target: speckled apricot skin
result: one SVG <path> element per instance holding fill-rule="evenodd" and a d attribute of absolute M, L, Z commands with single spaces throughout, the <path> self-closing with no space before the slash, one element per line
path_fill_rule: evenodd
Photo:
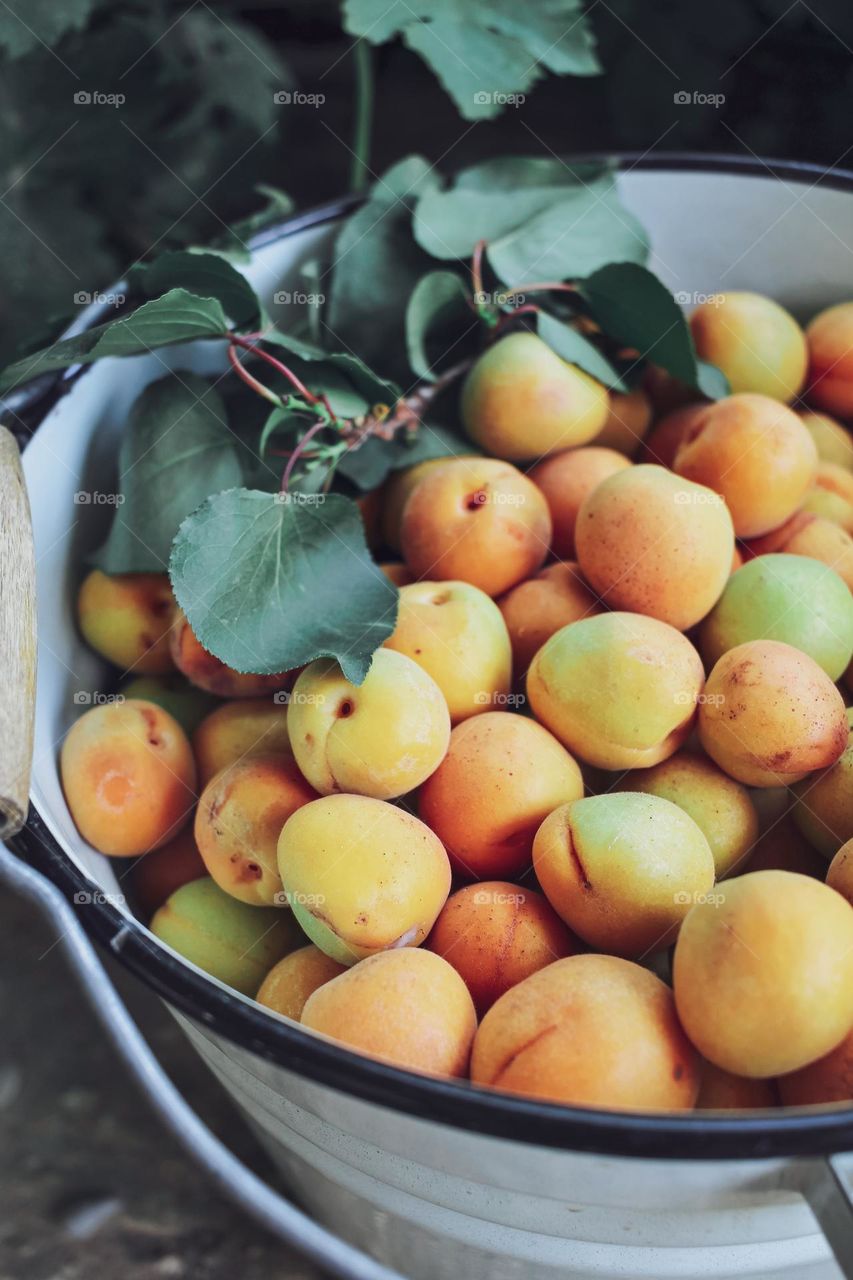
<path fill-rule="evenodd" d="M 849 589 L 853 592 L 853 537 L 837 524 L 801 510 L 782 526 L 766 536 L 742 545 L 746 557 L 778 552 L 809 557 L 816 559 L 834 569 L 845 582 Z"/>
<path fill-rule="evenodd" d="M 461 1077 L 467 1074 L 471 1045 L 477 1025 L 473 1002 L 463 981 L 449 964 L 433 952 L 411 947 L 370 957 L 321 987 L 306 1001 L 301 1020 L 303 1025 L 334 1039 L 359 1052 L 403 1068 L 439 1077 Z"/>
<path fill-rule="evenodd" d="M 658 796 L 679 806 L 694 820 L 707 839 L 714 859 L 716 878 L 720 878 L 737 868 L 747 856 L 758 838 L 759 824 L 755 807 L 746 788 L 732 779 L 702 753 L 683 750 L 651 768 L 633 771 L 619 781 L 618 789 Z"/>
<path fill-rule="evenodd" d="M 506 991 L 533 973 L 560 958 L 577 953 L 584 949 L 541 894 L 508 881 L 484 881 L 459 889 L 449 897 L 430 934 L 426 945 L 449 962 L 463 978 L 473 999 L 479 1018 Z"/>
<path fill-rule="evenodd" d="M 348 966 L 365 957 L 393 947 L 420 945 L 430 931 L 450 891 L 451 872 L 447 854 L 438 836 L 416 817 L 384 801 L 358 795 L 333 795 L 300 807 L 285 823 L 278 841 L 278 865 L 283 887 L 295 915 L 311 941 L 338 962 Z"/>
<path fill-rule="evenodd" d="M 841 303 L 826 309 L 817 315 L 806 328 L 806 336 L 809 352 L 809 362 L 807 396 L 811 404 L 818 410 L 845 419 L 853 418 L 853 303 Z"/>
<path fill-rule="evenodd" d="M 158 908 L 163 905 L 172 893 L 184 885 L 207 875 L 204 864 L 195 842 L 192 826 L 188 825 L 166 844 L 144 855 L 132 867 L 129 878 L 134 906 L 145 919 L 149 919 Z"/>
<path fill-rule="evenodd" d="M 550 637 L 566 625 L 602 613 L 602 606 L 583 578 L 575 561 L 549 565 L 499 598 L 498 603 L 508 630 L 512 648 L 514 674 L 518 681 L 525 676 L 535 654 Z"/>
<path fill-rule="evenodd" d="M 477 445 L 498 458 L 525 463 L 551 452 L 587 443 L 599 433 L 607 421 L 609 406 L 608 390 L 580 369 L 562 360 L 537 335 L 519 332 L 499 340 L 477 359 L 462 388 L 460 410 L 466 432 Z"/>
<path fill-rule="evenodd" d="M 530 470 L 529 477 L 542 492 L 548 504 L 553 525 L 552 552 L 561 559 L 575 559 L 575 529 L 578 513 L 583 502 L 602 481 L 631 466 L 629 459 L 615 449 L 595 446 L 590 446 L 552 454 Z"/>
<path fill-rule="evenodd" d="M 508 631 L 500 610 L 492 598 L 467 582 L 425 582 L 403 587 L 400 591 L 396 628 L 384 645 L 409 657 L 430 675 L 444 694 L 452 725 L 501 703 L 509 691 L 512 674 L 512 651 Z"/>
<path fill-rule="evenodd" d="M 659 465 L 671 470 L 679 447 L 693 424 L 708 405 L 705 401 L 694 401 L 681 406 L 664 415 L 656 424 L 643 442 L 636 459 L 637 463 Z"/>
<path fill-rule="evenodd" d="M 843 698 L 825 672 L 807 655 L 789 645 L 771 640 L 758 640 L 739 645 L 724 654 L 708 677 L 699 711 L 699 735 L 703 748 L 729 776 L 751 787 L 773 787 L 795 783 L 813 771 L 833 764 L 847 746 L 848 727 Z"/>
<path fill-rule="evenodd" d="M 70 728 L 61 748 L 60 763 L 63 788 L 71 815 L 81 835 L 96 849 L 109 856 L 128 857 L 150 852 L 172 839 L 190 819 L 195 804 L 196 772 L 189 741 L 177 722 L 160 707 L 145 701 L 131 700 L 98 705 L 85 712 Z"/>
<path fill-rule="evenodd" d="M 534 715 L 581 761 L 608 770 L 649 767 L 670 756 L 685 742 L 692 728 L 704 679 L 701 659 L 691 643 L 678 631 L 657 619 L 616 611 L 577 621 L 553 635 L 534 657 L 527 676 L 527 692 Z"/>
<path fill-rule="evenodd" d="M 593 445 L 617 451 L 630 458 L 636 455 L 651 425 L 653 414 L 652 404 L 648 395 L 640 386 L 628 392 L 610 392 L 608 414 L 602 429 L 592 440 Z"/>
<path fill-rule="evenodd" d="M 410 495 L 421 481 L 432 472 L 442 468 L 451 459 L 445 456 L 425 460 L 412 466 L 392 473 L 381 490 L 381 527 L 383 543 L 393 550 L 399 553 L 401 549 L 401 530 L 403 510 Z M 474 458 L 476 454 L 459 454 L 464 458 Z"/>
<path fill-rule="evenodd" d="M 845 427 L 829 415 L 818 412 L 802 412 L 800 415 L 815 442 L 820 460 L 834 463 L 853 472 L 853 438 Z"/>
<path fill-rule="evenodd" d="M 797 397 L 805 382 L 808 360 L 808 352 L 805 334 L 791 315 L 775 301 L 763 295 L 747 292 L 718 293 L 694 311 L 689 322 L 698 355 L 723 370 L 734 393 L 755 392 L 786 403 Z"/>
<path fill-rule="evenodd" d="M 682 924 L 675 950 L 673 975 L 676 1006 L 686 1033 L 705 1058 L 727 1071 L 751 1078 L 767 1078 L 797 1070 L 834 1049 L 853 1027 L 853 909 L 841 896 L 817 880 L 784 871 L 759 871 L 724 881 L 715 888 L 714 901 L 695 904 Z"/>
<path fill-rule="evenodd" d="M 466 581 L 492 596 L 499 595 L 537 570 L 544 562 L 550 545 L 552 530 L 549 510 L 543 494 L 529 479 L 509 463 L 488 458 L 456 460 L 426 476 L 409 496 L 402 518 L 402 548 L 406 562 L 415 578 Z"/>
<path fill-rule="evenodd" d="M 705 485 L 721 495 L 729 508 L 738 538 L 756 538 L 780 526 L 795 513 L 815 480 L 818 459 L 814 441 L 801 420 L 790 408 L 766 396 L 746 393 L 730 396 L 711 405 L 694 421 L 677 452 L 673 469 L 686 479 Z"/>
<path fill-rule="evenodd" d="M 549 731 L 527 717 L 507 712 L 489 712 L 461 723 L 453 730 L 447 755 L 435 773 L 422 786 L 419 797 L 419 815 L 444 843 L 456 874 L 468 879 L 514 878 L 529 866 L 534 835 L 545 816 L 559 805 L 583 795 L 583 782 L 578 764 Z"/>
<path fill-rule="evenodd" d="M 81 585 L 77 601 L 78 622 L 84 639 L 97 652 L 119 668 L 139 675 L 164 674 L 175 670 L 170 650 L 169 635 L 174 599 L 167 574 L 156 573 L 107 575 L 96 568 L 88 574 Z"/>
<path fill-rule="evenodd" d="M 701 620 L 719 599 L 730 574 L 734 544 L 734 530 L 726 505 L 716 493 L 702 485 L 691 483 L 658 466 L 640 465 L 618 473 L 601 483 L 585 500 L 578 515 L 575 537 L 579 567 L 592 588 L 611 608 L 653 616 L 680 630 L 687 630 Z"/>
<path fill-rule="evenodd" d="M 808 776 L 794 788 L 795 802 L 792 812 L 794 821 L 801 832 L 813 847 L 827 859 L 831 859 L 839 848 L 853 837 L 853 708 L 846 713 L 850 734 L 844 751 L 832 765 L 818 773 Z"/>
<path fill-rule="evenodd" d="M 289 672 L 267 675 L 237 672 L 222 662 L 203 647 L 193 633 L 185 616 L 180 610 L 174 616 L 170 637 L 171 652 L 175 666 L 193 684 L 220 697 L 235 698 L 262 697 L 284 687 L 292 678 Z"/>
<path fill-rule="evenodd" d="M 273 696 L 265 699 L 236 699 L 222 704 L 205 717 L 193 735 L 192 743 L 197 765 L 200 786 L 204 786 L 222 769 L 241 760 L 259 755 L 291 755 L 287 723 L 287 706 Z"/>
<path fill-rule="evenodd" d="M 679 1026 L 671 990 L 652 973 L 629 961 L 608 955 L 582 955 L 564 958 L 538 971 L 503 995 L 486 1014 L 476 1035 L 471 1060 L 471 1076 L 473 1083 L 564 1104 L 630 1110 L 689 1110 L 694 1104 L 699 1084 L 698 1058 Z"/>
<path fill-rule="evenodd" d="M 727 1072 L 709 1062 L 703 1062 L 701 1069 L 701 1084 L 696 1103 L 696 1110 L 753 1110 L 777 1107 L 780 1101 L 778 1090 L 773 1080 L 751 1079 Z"/>
<path fill-rule="evenodd" d="M 682 808 L 656 795 L 615 791 L 562 805 L 544 820 L 534 839 L 533 860 L 537 879 L 553 908 L 575 933 L 597 950 L 635 960 L 671 945 L 679 925 L 693 902 L 710 893 L 714 884 L 714 860 L 704 833 Z"/>
<path fill-rule="evenodd" d="M 346 791 L 385 800 L 396 798 L 419 786 L 440 764 L 449 743 L 450 717 L 445 697 L 432 677 L 409 656 L 384 647 L 375 653 L 368 675 L 360 686 L 350 684 L 335 661 L 323 659 L 311 663 L 297 678 L 288 710 L 288 729 L 295 760 L 311 785 L 322 795 Z"/>
<path fill-rule="evenodd" d="M 826 883 L 853 905 L 853 840 L 849 840 L 834 854 L 826 875 Z"/>
<path fill-rule="evenodd" d="M 321 986 L 344 973 L 346 969 L 310 943 L 298 948 L 274 965 L 262 982 L 255 998 L 260 1005 L 282 1016 L 298 1022 L 309 997 Z"/>
<path fill-rule="evenodd" d="M 228 766 L 213 777 L 201 793 L 194 823 L 195 838 L 208 873 L 224 891 L 252 906 L 286 906 L 277 863 L 277 843 L 284 823 L 301 806 L 317 798 L 317 793 L 311 788 L 290 756 L 253 756 Z"/>

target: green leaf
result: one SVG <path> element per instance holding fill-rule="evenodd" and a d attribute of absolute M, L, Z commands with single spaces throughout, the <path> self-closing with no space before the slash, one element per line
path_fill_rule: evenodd
<path fill-rule="evenodd" d="M 400 390 L 396 385 L 373 371 L 362 359 L 350 352 L 328 351 L 292 334 L 275 329 L 264 331 L 263 341 L 281 347 L 301 362 L 303 372 L 308 365 L 307 378 L 303 379 L 311 392 L 335 390 L 342 393 L 348 388 L 351 396 L 357 397 L 361 407 L 350 410 L 332 405 L 336 413 L 345 417 L 364 412 L 374 404 L 395 402 L 400 397 Z M 291 367 L 292 361 L 284 361 Z"/>
<path fill-rule="evenodd" d="M 293 496 L 289 499 L 239 487 L 207 498 L 182 524 L 172 548 L 170 574 L 175 595 L 202 645 L 237 671 L 270 674 L 298 667 L 320 656 L 338 660 L 347 679 L 359 685 L 367 674 L 373 653 L 392 634 L 396 621 L 398 591 L 375 565 L 366 546 L 361 515 L 355 503 L 340 495 Z"/>
<path fill-rule="evenodd" d="M 450 352 L 455 359 L 460 358 L 459 343 L 467 332 L 476 333 L 479 327 L 470 305 L 470 295 L 459 275 L 446 271 L 435 271 L 421 278 L 410 296 L 405 315 L 406 340 L 410 366 L 418 376 L 431 381 L 436 378 L 435 363 L 430 352 L 430 337 L 437 334 L 442 348 L 442 355 Z"/>
<path fill-rule="evenodd" d="M 642 357 L 663 368 L 680 381 L 715 399 L 728 394 L 727 382 L 719 370 L 709 371 L 713 366 L 700 367 L 686 318 L 670 292 L 652 272 L 635 263 L 613 263 L 595 272 L 580 287 L 594 318 L 607 335 L 638 351 Z"/>
<path fill-rule="evenodd" d="M 220 255 L 197 249 L 163 253 L 143 270 L 141 277 L 142 286 L 149 297 L 156 297 L 178 287 L 200 296 L 217 299 L 235 328 L 243 328 L 256 321 L 260 313 L 260 304 L 254 290 L 244 276 Z"/>
<path fill-rule="evenodd" d="M 337 473 L 347 479 L 363 492 L 368 492 L 378 487 L 391 472 L 409 467 L 430 458 L 450 456 L 469 456 L 479 452 L 471 442 L 444 428 L 423 423 L 413 435 L 396 436 L 390 442 L 371 436 L 360 448 L 346 452 L 337 468 Z"/>
<path fill-rule="evenodd" d="M 629 389 L 618 372 L 591 341 L 572 327 L 540 310 L 537 319 L 538 334 L 561 358 L 577 366 L 612 390 L 625 392 Z"/>
<path fill-rule="evenodd" d="M 235 439 L 228 428 L 221 396 L 203 379 L 191 374 L 170 376 L 149 384 L 135 401 L 123 435 L 119 456 L 119 491 L 121 496 L 108 538 L 92 559 L 106 573 L 163 572 L 168 564 L 172 540 L 182 521 L 207 495 L 240 483 L 242 475 Z"/>
<path fill-rule="evenodd" d="M 274 407 L 265 421 L 260 436 L 258 447 L 258 452 L 263 456 L 270 440 L 277 434 L 285 433 L 293 440 L 310 424 L 304 411 L 298 411 L 293 408 L 282 408 Z"/>
<path fill-rule="evenodd" d="M 40 47 L 53 47 L 67 32 L 83 30 L 99 0 L 47 0 L 5 0 L 0 7 L 0 45 L 13 59 Z"/>

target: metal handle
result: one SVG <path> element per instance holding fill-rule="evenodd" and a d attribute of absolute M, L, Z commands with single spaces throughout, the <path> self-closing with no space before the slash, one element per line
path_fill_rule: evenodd
<path fill-rule="evenodd" d="M 853 1154 L 836 1154 L 825 1159 L 804 1160 L 791 1165 L 790 1177 L 784 1179 L 787 1186 L 803 1195 L 813 1212 L 835 1256 L 836 1261 L 845 1280 L 853 1280 Z"/>
<path fill-rule="evenodd" d="M 247 1167 L 211 1133 L 171 1082 L 118 995 L 85 931 L 59 889 L 0 844 L 0 880 L 35 904 L 59 931 L 61 944 L 116 1050 L 178 1141 L 225 1193 L 255 1219 L 319 1265 L 346 1280 L 405 1280 L 401 1276 L 335 1236 L 278 1194 Z"/>
<path fill-rule="evenodd" d="M 19 830 L 26 820 L 33 744 L 36 656 L 35 567 L 30 509 L 16 442 L 8 430 L 0 425 L 0 595 L 0 839 L 8 838 Z"/>

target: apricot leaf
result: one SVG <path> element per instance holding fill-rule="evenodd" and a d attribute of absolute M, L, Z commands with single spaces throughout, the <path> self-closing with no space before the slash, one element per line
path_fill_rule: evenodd
<path fill-rule="evenodd" d="M 378 403 L 393 403 L 400 395 L 399 388 L 392 382 L 376 373 L 358 355 L 345 351 L 328 351 L 302 338 L 276 329 L 269 329 L 262 334 L 264 343 L 280 346 L 304 365 L 300 372 L 312 392 L 339 392 L 343 396 L 346 388 L 353 403 L 361 404 L 360 408 L 337 407 L 330 393 L 335 412 L 345 416 L 361 412 Z M 289 367 L 294 367 L 290 360 Z"/>
<path fill-rule="evenodd" d="M 577 366 L 609 388 L 624 393 L 628 388 L 614 367 L 590 340 L 575 329 L 541 310 L 537 317 L 538 332 L 543 341 L 564 360 Z"/>
<path fill-rule="evenodd" d="M 460 359 L 464 352 L 460 350 L 460 344 L 467 335 L 476 336 L 479 325 L 469 304 L 470 296 L 461 278 L 451 271 L 434 271 L 421 278 L 409 298 L 405 318 L 406 340 L 410 366 L 416 375 L 432 382 L 438 374 L 435 365 Z"/>
<path fill-rule="evenodd" d="M 373 654 L 395 629 L 398 592 L 372 560 L 366 544 L 361 516 L 357 504 L 338 494 L 295 494 L 287 496 L 239 488 L 210 496 L 183 522 L 173 543 L 169 572 L 175 594 L 201 644 L 237 671 L 270 674 L 298 667 L 320 656 L 337 659 L 347 679 L 359 685 L 366 676 Z"/>
<path fill-rule="evenodd" d="M 398 435 L 389 441 L 374 437 L 369 438 L 357 448 L 344 454 L 337 471 L 364 492 L 374 489 L 392 472 L 435 457 L 467 455 L 478 452 L 472 444 L 444 428 L 423 423 L 413 435 Z"/>
<path fill-rule="evenodd" d="M 235 327 L 246 327 L 259 316 L 260 306 L 257 296 L 246 278 L 221 256 L 215 253 L 192 249 L 163 253 L 142 271 L 141 279 L 143 288 L 149 297 L 156 297 L 173 288 L 181 287 L 201 296 L 215 298 L 221 303 L 224 311 Z"/>

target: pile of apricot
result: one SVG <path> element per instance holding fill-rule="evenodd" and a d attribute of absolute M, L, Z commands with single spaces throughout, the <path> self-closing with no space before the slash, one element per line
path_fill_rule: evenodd
<path fill-rule="evenodd" d="M 281 677 L 238 674 L 206 652 L 174 604 L 166 576 L 89 574 L 79 592 L 79 624 L 89 645 L 127 674 L 116 698 L 83 713 L 66 736 L 60 762 L 66 799 L 82 838 L 126 865 L 136 906 L 159 939 L 203 970 L 278 1016 L 397 1066 L 566 1104 L 653 1111 L 850 1103 L 853 1090 L 853 674 L 853 413 L 853 302 L 830 308 L 803 330 L 781 306 L 761 295 L 731 293 L 707 301 L 690 320 L 698 352 L 725 372 L 732 394 L 712 404 L 653 368 L 630 394 L 610 393 L 526 332 L 499 338 L 470 369 L 459 406 L 471 453 L 434 459 L 393 474 L 370 504 L 368 535 L 380 567 L 400 588 L 397 626 L 358 687 L 326 658 Z"/>

